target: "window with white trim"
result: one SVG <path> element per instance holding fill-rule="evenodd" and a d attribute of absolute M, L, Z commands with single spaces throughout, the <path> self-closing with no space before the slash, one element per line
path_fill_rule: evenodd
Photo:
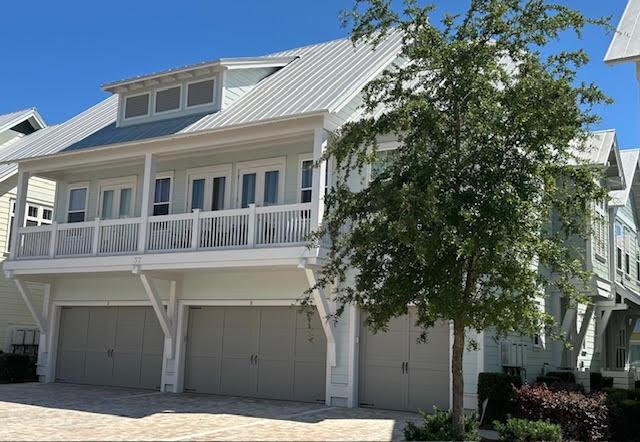
<path fill-rule="evenodd" d="M 180 109 L 181 97 L 181 87 L 182 86 L 178 85 L 163 89 L 157 89 L 155 95 L 155 114 L 161 113 L 175 111 Z"/>
<path fill-rule="evenodd" d="M 35 226 L 48 225 L 52 224 L 53 216 L 53 207 L 30 202 L 27 202 L 25 214 L 25 226 Z M 15 200 L 11 200 L 11 210 L 9 220 L 6 250 L 10 251 L 11 244 L 13 233 L 13 227 L 16 204 Z"/>
<path fill-rule="evenodd" d="M 78 187 L 71 186 L 68 190 L 67 223 L 85 222 L 86 218 L 86 213 L 88 193 L 88 186 L 76 186 Z"/>
<path fill-rule="evenodd" d="M 188 108 L 192 107 L 208 105 L 214 103 L 214 78 L 205 80 L 188 83 L 187 88 L 187 101 L 186 105 Z"/>
<path fill-rule="evenodd" d="M 256 206 L 265 206 L 281 204 L 284 198 L 284 185 L 283 180 L 286 162 L 285 158 L 277 158 L 275 159 L 263 160 L 241 163 L 238 164 L 238 190 L 237 195 L 239 207 L 245 208 L 252 204 L 256 204 Z"/>
<path fill-rule="evenodd" d="M 314 163 L 312 159 L 302 159 L 300 166 L 300 193 L 299 198 L 301 203 L 306 203 L 311 202 L 312 198 L 313 175 L 313 171 Z"/>
<path fill-rule="evenodd" d="M 146 116 L 150 115 L 149 114 L 149 105 L 150 93 L 145 93 L 143 94 L 129 96 L 125 98 L 125 103 L 124 118 L 128 119 Z"/>
<path fill-rule="evenodd" d="M 170 212 L 171 201 L 172 185 L 172 180 L 171 176 L 158 176 L 155 181 L 155 187 L 153 207 L 153 216 L 162 215 L 168 215 Z"/>
<path fill-rule="evenodd" d="M 616 268 L 621 271 L 623 267 L 623 256 L 624 234 L 624 229 L 620 224 L 616 222 L 615 225 L 615 231 L 616 253 Z"/>
<path fill-rule="evenodd" d="M 624 273 L 628 276 L 630 273 L 630 264 L 631 242 L 631 232 L 629 228 L 625 227 L 624 230 Z"/>
<path fill-rule="evenodd" d="M 593 219 L 593 223 L 592 227 L 593 231 L 593 240 L 595 255 L 605 262 L 607 258 L 607 229 L 606 214 L 604 205 L 604 201 L 599 201 L 594 204 Z"/>
<path fill-rule="evenodd" d="M 187 201 L 187 209 L 190 211 L 197 209 L 209 211 L 223 210 L 229 208 L 229 202 L 231 174 L 232 169 L 231 165 L 223 165 L 204 168 L 192 169 L 187 172 L 188 177 L 187 190 L 188 188 Z"/>
<path fill-rule="evenodd" d="M 105 180 L 100 183 L 99 217 L 103 219 L 110 219 L 125 218 L 133 216 L 135 192 L 136 177 L 130 177 Z"/>

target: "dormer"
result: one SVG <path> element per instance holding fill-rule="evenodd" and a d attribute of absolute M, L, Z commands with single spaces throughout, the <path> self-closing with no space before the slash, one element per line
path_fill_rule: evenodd
<path fill-rule="evenodd" d="M 257 57 L 253 58 L 243 58 L 223 59 L 191 65 L 109 83 L 102 86 L 103 90 L 118 95 L 118 109 L 117 126 L 121 127 L 195 114 L 210 114 L 220 111 L 248 92 L 258 83 L 292 61 L 296 57 Z"/>

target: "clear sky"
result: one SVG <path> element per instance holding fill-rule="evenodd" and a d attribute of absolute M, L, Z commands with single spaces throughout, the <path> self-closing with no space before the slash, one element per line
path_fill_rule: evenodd
<path fill-rule="evenodd" d="M 35 105 L 49 124 L 62 122 L 106 97 L 99 86 L 104 83 L 128 77 L 201 61 L 225 57 L 258 55 L 347 36 L 348 31 L 340 27 L 338 17 L 340 10 L 352 6 L 352 0 L 189 0 L 176 1 L 155 0 L 34 0 L 28 3 L 13 1 L 2 4 L 3 16 L 17 18 L 1 20 L 0 39 L 4 44 L 5 54 L 0 65 L 0 114 Z M 583 46 L 591 57 L 591 64 L 580 72 L 580 79 L 595 82 L 616 102 L 599 111 L 604 121 L 596 128 L 616 128 L 622 147 L 640 147 L 640 96 L 634 66 L 630 64 L 608 67 L 602 61 L 611 37 L 600 29 L 590 29 L 579 43 L 571 36 L 565 36 L 556 44 L 565 47 Z M 627 0 L 556 0 L 579 9 L 589 16 L 613 16 L 612 23 L 617 25 Z M 431 0 L 442 10 L 455 12 L 468 3 L 464 0 Z"/>

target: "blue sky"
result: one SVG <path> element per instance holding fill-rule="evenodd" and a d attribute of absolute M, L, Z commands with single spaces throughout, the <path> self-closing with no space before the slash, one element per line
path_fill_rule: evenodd
<path fill-rule="evenodd" d="M 236 0 L 232 1 L 186 0 L 179 2 L 140 0 L 79 1 L 75 0 L 34 0 L 27 9 L 23 2 L 7 2 L 3 7 L 4 17 L 23 17 L 17 20 L 4 20 L 0 29 L 0 41 L 5 42 L 5 55 L 0 72 L 0 114 L 35 105 L 50 124 L 62 122 L 106 97 L 99 84 L 135 75 L 220 57 L 259 55 L 275 51 L 343 37 L 348 31 L 340 27 L 338 17 L 340 11 L 351 6 L 352 0 Z M 631 64 L 608 67 L 602 61 L 611 37 L 600 29 L 590 29 L 579 43 L 571 36 L 565 36 L 556 44 L 563 47 L 583 46 L 591 57 L 591 64 L 580 72 L 580 79 L 596 82 L 616 102 L 598 111 L 604 119 L 598 128 L 617 128 L 620 144 L 625 147 L 640 147 L 640 96 L 634 68 Z M 557 0 L 562 3 L 579 8 L 588 16 L 612 16 L 616 26 L 627 0 Z M 431 0 L 443 10 L 455 12 L 468 3 L 463 0 Z"/>

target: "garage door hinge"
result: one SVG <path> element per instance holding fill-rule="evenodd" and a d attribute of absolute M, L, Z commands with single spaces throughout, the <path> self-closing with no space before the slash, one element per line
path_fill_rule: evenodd
<path fill-rule="evenodd" d="M 192 310 L 198 309 L 202 309 L 202 307 L 198 306 L 190 306 L 189 309 Z"/>
<path fill-rule="evenodd" d="M 58 382 L 64 382 L 64 379 L 60 378 L 55 378 L 55 381 Z"/>
<path fill-rule="evenodd" d="M 187 392 L 196 392 L 196 389 L 190 388 L 184 388 L 184 391 Z"/>
<path fill-rule="evenodd" d="M 360 402 L 359 405 L 365 407 L 374 407 L 374 404 L 370 403 L 368 403 Z"/>

